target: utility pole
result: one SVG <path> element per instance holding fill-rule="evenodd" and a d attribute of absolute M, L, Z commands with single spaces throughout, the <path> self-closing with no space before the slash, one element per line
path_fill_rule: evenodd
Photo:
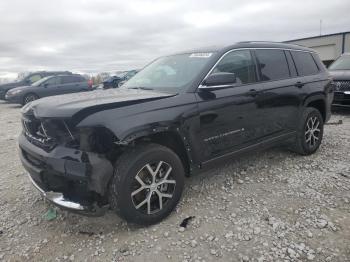
<path fill-rule="evenodd" d="M 320 21 L 320 37 L 322 34 L 322 18 Z"/>

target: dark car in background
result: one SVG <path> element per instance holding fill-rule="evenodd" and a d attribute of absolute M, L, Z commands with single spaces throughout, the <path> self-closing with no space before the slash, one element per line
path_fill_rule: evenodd
<path fill-rule="evenodd" d="M 31 73 L 22 79 L 13 82 L 0 85 L 0 99 L 4 101 L 6 93 L 11 89 L 22 86 L 28 86 L 45 77 L 54 75 L 63 74 L 67 75 L 68 74 L 72 74 L 71 72 L 67 71 L 37 71 L 39 72 L 35 72 Z"/>
<path fill-rule="evenodd" d="M 45 77 L 29 86 L 25 86 L 17 87 L 12 89 L 7 92 L 5 98 L 8 102 L 17 103 L 24 105 L 30 102 L 43 97 L 58 95 L 63 94 L 79 92 L 84 91 L 88 91 L 92 90 L 91 82 L 82 76 L 77 74 L 68 74 L 66 75 L 58 75 Z"/>
<path fill-rule="evenodd" d="M 103 89 L 116 88 L 120 87 L 120 86 L 134 76 L 138 71 L 139 70 L 129 70 L 131 71 L 127 71 L 119 73 L 111 77 L 104 81 L 103 82 Z"/>
<path fill-rule="evenodd" d="M 253 151 L 283 145 L 302 155 L 310 155 L 316 152 L 322 141 L 324 123 L 330 119 L 333 93 L 330 75 L 313 49 L 294 45 L 259 42 L 245 42 L 221 48 L 212 48 L 185 52 L 159 58 L 147 66 L 120 88 L 85 94 L 83 99 L 77 94 L 40 99 L 22 107 L 23 130 L 19 138 L 20 158 L 32 182 L 48 200 L 60 207 L 84 214 L 101 214 L 107 204 L 127 221 L 142 224 L 152 224 L 158 222 L 170 214 L 180 199 L 184 185 L 186 175 L 190 175 L 202 168 L 211 166 L 218 161 Z"/>
<path fill-rule="evenodd" d="M 350 53 L 345 53 L 332 63 L 328 68 L 330 73 L 333 78 L 334 84 L 334 92 L 335 90 L 334 96 L 333 105 L 336 106 L 350 107 Z"/>

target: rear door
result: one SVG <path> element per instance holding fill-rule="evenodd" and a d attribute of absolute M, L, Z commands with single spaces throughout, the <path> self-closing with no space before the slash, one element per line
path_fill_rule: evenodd
<path fill-rule="evenodd" d="M 37 92 L 40 97 L 44 97 L 49 96 L 58 95 L 59 93 L 60 78 L 56 76 L 52 76 L 54 77 L 51 77 L 40 86 Z"/>
<path fill-rule="evenodd" d="M 261 129 L 259 133 L 262 135 L 262 139 L 281 135 L 284 133 L 289 133 L 295 130 L 299 107 L 301 91 L 294 85 L 298 82 L 294 65 L 289 52 L 281 49 L 256 49 L 255 54 L 258 65 L 260 80 L 263 84 L 263 90 L 257 97 L 257 103 L 263 118 L 266 122 L 260 126 Z"/>
<path fill-rule="evenodd" d="M 320 74 L 320 69 L 316 63 L 311 53 L 304 51 L 296 51 L 292 50 L 291 53 L 297 69 L 298 77 L 296 85 L 299 90 L 303 95 L 302 101 L 304 101 L 307 95 L 318 92 L 323 92 L 323 88 L 321 88 L 322 84 L 320 82 L 324 81 L 322 74 Z"/>
<path fill-rule="evenodd" d="M 62 83 L 59 88 L 61 94 L 72 93 L 79 92 L 85 90 L 87 90 L 88 84 L 87 86 L 87 81 L 84 81 L 83 77 L 77 76 L 71 75 L 73 76 L 61 76 L 62 82 Z"/>

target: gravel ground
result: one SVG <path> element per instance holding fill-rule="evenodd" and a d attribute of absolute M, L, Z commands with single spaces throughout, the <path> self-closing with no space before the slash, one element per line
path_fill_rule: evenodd
<path fill-rule="evenodd" d="M 259 153 L 255 153 L 225 163 L 218 167 L 186 179 L 186 186 L 182 200 L 177 209 L 162 223 L 149 227 L 140 227 L 127 224 L 111 212 L 100 218 L 83 217 L 57 209 L 57 218 L 51 221 L 44 220 L 44 215 L 50 207 L 31 185 L 19 161 L 16 139 L 20 131 L 20 107 L 0 102 L 0 261 L 190 261 L 350 261 L 350 112 L 344 111 L 333 115 L 331 122 L 342 120 L 343 124 L 326 126 L 324 140 L 320 150 L 312 156 L 302 157 L 282 149 L 274 149 Z M 196 216 L 189 223 L 186 229 L 179 226 L 182 220 L 189 216 Z"/>

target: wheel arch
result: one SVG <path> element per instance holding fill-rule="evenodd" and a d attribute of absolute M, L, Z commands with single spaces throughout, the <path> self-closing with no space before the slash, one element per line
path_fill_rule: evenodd
<path fill-rule="evenodd" d="M 304 106 L 307 107 L 313 107 L 319 110 L 321 114 L 324 121 L 325 122 L 327 118 L 326 99 L 325 95 L 323 94 L 318 94 L 308 97 L 304 102 Z"/>
<path fill-rule="evenodd" d="M 135 144 L 146 143 L 154 143 L 162 145 L 170 149 L 176 153 L 179 157 L 184 167 L 187 176 L 190 174 L 191 168 L 192 158 L 189 152 L 187 143 L 185 143 L 186 138 L 182 135 L 176 130 L 162 130 L 164 131 L 150 133 L 146 135 L 138 135 L 135 139 L 131 141 Z"/>
<path fill-rule="evenodd" d="M 32 91 L 28 91 L 27 93 L 23 94 L 22 99 L 22 103 L 25 104 L 25 101 L 24 101 L 27 96 L 29 95 L 33 95 L 37 97 L 37 98 L 41 98 L 40 97 L 36 92 Z"/>

